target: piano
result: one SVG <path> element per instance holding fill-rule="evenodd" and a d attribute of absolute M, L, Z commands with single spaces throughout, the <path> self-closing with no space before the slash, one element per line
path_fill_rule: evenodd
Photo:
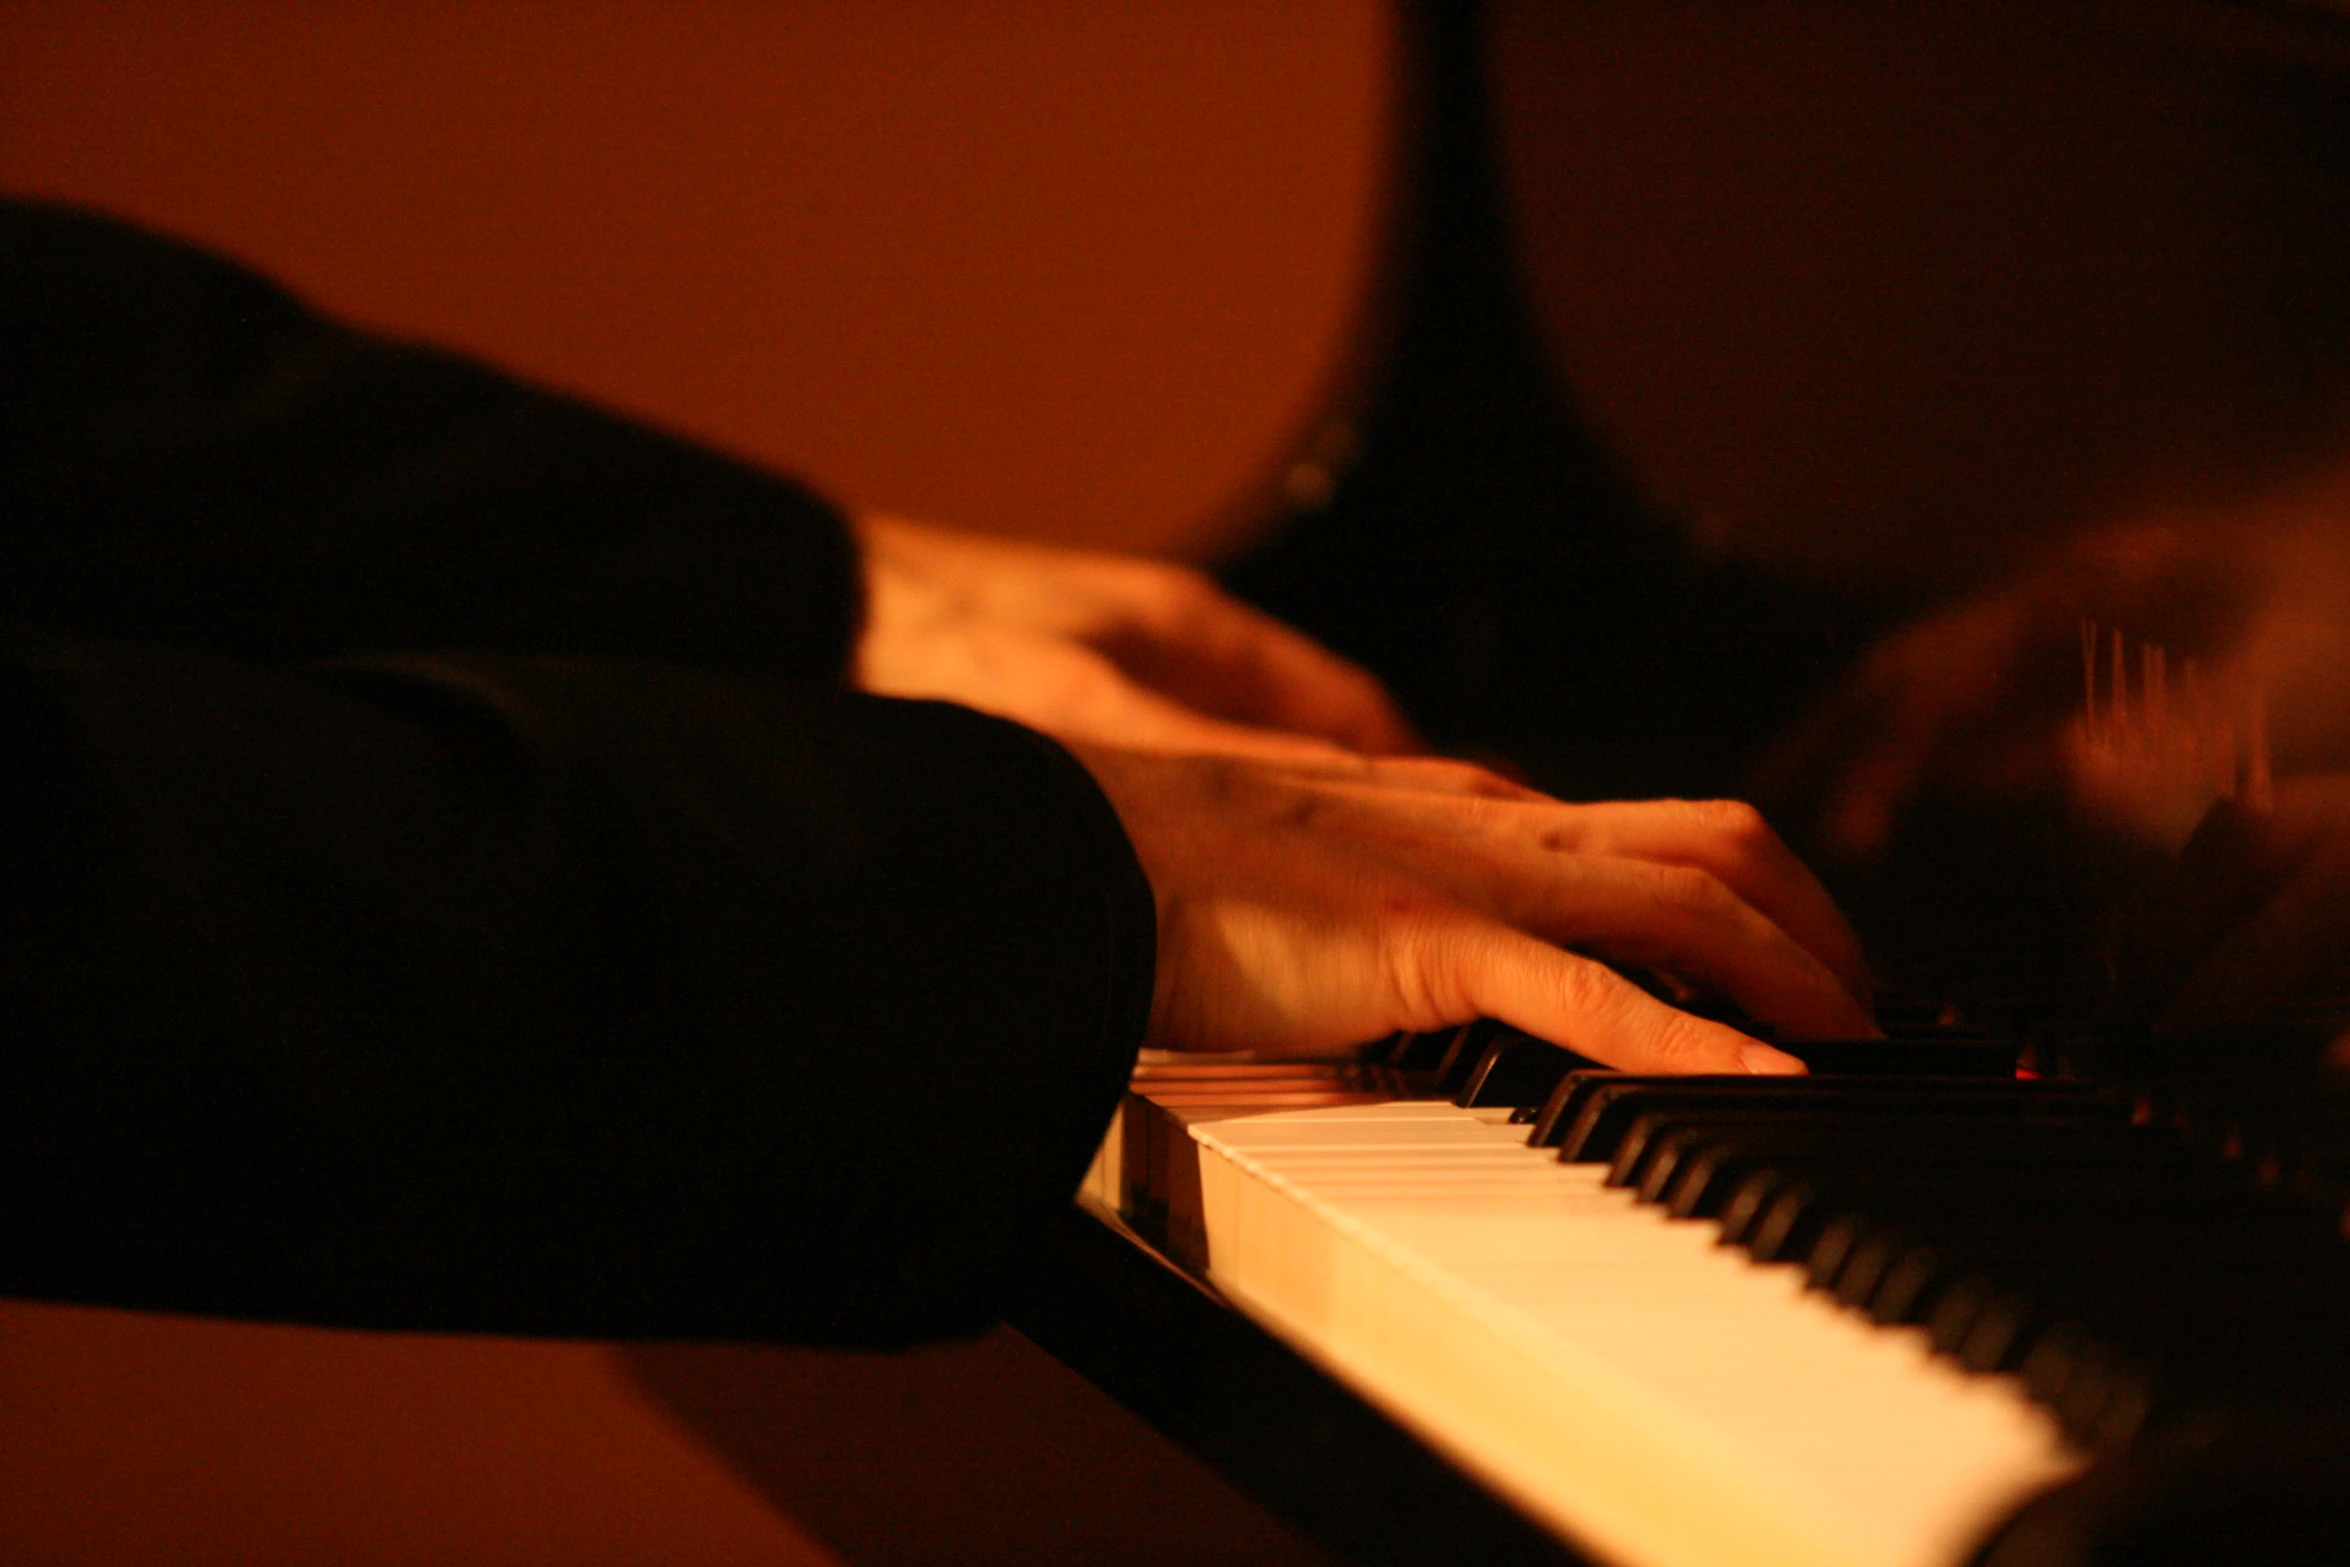
<path fill-rule="evenodd" d="M 2328 1057 L 2350 1022 L 2340 984 L 2288 996 L 2248 1025 L 2176 1029 L 2133 986 L 2120 924 L 2169 874 L 2051 806 L 1928 798 L 1873 860 L 1825 867 L 1891 975 L 1884 1042 L 1807 1045 L 1815 1075 L 1799 1082 L 1631 1080 L 1490 1023 L 1381 1043 L 1346 1061 L 1147 1059 L 1015 1325 L 1204 1456 L 1344 1561 L 1594 1562 L 1619 1567 L 2028 1567 L 2350 1559 L 2350 1081 Z M 1349 373 L 1268 477 L 1227 580 L 1383 674 L 1443 748 L 1497 757 L 1565 796 L 1743 792 L 1756 757 L 1886 631 L 1994 580 L 2045 543 L 2149 504 L 2215 508 L 2341 458 L 2350 371 L 2350 10 L 2232 0 L 1949 7 L 1432 1 L 1407 7 L 1388 263 Z"/>

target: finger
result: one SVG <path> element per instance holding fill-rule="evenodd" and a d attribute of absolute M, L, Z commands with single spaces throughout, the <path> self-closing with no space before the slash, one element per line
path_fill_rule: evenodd
<path fill-rule="evenodd" d="M 1879 746 L 1861 756 L 1832 789 L 1822 809 L 1818 829 L 1822 844 L 1834 855 L 1854 859 L 1879 851 L 1891 839 L 1895 817 L 1916 791 L 1931 762 L 1938 734 L 1934 726 L 1905 714 Z"/>
<path fill-rule="evenodd" d="M 1185 587 L 1164 596 L 1138 621 L 1127 623 L 1097 639 L 1097 648 L 1137 681 L 1196 709 L 1253 726 L 1312 733 L 1365 753 L 1390 754 L 1421 749 L 1417 734 L 1374 676 L 1292 628 L 1234 599 L 1202 578 L 1187 578 Z"/>
<path fill-rule="evenodd" d="M 1829 894 L 1755 808 L 1741 801 L 1663 801 L 1560 808 L 1536 829 L 1536 841 L 1544 850 L 1598 854 L 1694 867 L 1712 875 L 1817 958 L 1858 999 L 1872 995 L 1873 986 L 1860 940 Z"/>
<path fill-rule="evenodd" d="M 1258 723 L 1326 735 L 1368 755 L 1397 755 L 1424 750 L 1424 743 L 1377 677 L 1285 624 L 1236 604 L 1234 662 L 1255 674 L 1243 686 L 1256 692 L 1256 700 L 1236 716 Z"/>
<path fill-rule="evenodd" d="M 1817 958 L 1705 870 L 1634 860 L 1586 856 L 1533 885 L 1501 888 L 1486 906 L 1530 934 L 1623 963 L 1666 970 L 1727 995 L 1758 1020 L 1797 1038 L 1869 1038 L 1878 1032 L 1866 1008 Z"/>
<path fill-rule="evenodd" d="M 2325 774 L 2279 779 L 2275 782 L 2273 807 L 2260 824 L 2269 857 L 2281 861 L 2300 858 L 2340 838 L 2350 826 L 2350 774 Z"/>
<path fill-rule="evenodd" d="M 1325 789 L 1311 818 L 1293 811 L 1291 820 L 1348 839 L 1401 873 L 1542 939 L 1632 964 L 1669 970 L 1725 993 L 1758 1019 L 1802 1038 L 1873 1037 L 1878 1031 L 1862 1000 L 1821 959 L 1711 872 L 1697 866 L 1594 853 L 1530 854 L 1520 842 L 1475 825 L 1522 812 L 1517 806 L 1417 799 L 1402 803 L 1365 798 L 1359 790 Z"/>
<path fill-rule="evenodd" d="M 1669 1007 L 1597 962 L 1565 952 L 1498 924 L 1456 933 L 1448 950 L 1425 957 L 1458 994 L 1454 1012 L 1494 1017 L 1592 1058 L 1630 1072 L 1662 1074 L 1706 1073 L 1792 1075 L 1806 1071 L 1801 1061 L 1727 1027 Z"/>
<path fill-rule="evenodd" d="M 1300 764 L 1352 765 L 1354 758 L 1333 743 L 1311 736 L 1249 727 L 1195 712 L 1134 683 L 1105 658 L 1075 644 L 992 628 L 967 633 L 920 664 L 905 663 L 867 671 L 867 688 L 892 696 L 948 700 L 1031 726 L 1059 737 L 1169 754 L 1225 754 Z"/>
<path fill-rule="evenodd" d="M 1303 765 L 1344 766 L 1352 757 L 1332 742 L 1310 735 L 1233 723 L 1193 711 L 1130 682 L 1105 667 L 1100 682 L 1089 686 L 1081 697 L 1064 702 L 1049 721 L 1042 716 L 1026 720 L 1053 733 L 1141 750 L 1171 754 L 1219 754 Z M 1023 714 L 1006 711 L 1003 715 L 1021 719 Z"/>
<path fill-rule="evenodd" d="M 1885 672 L 1865 664 L 1826 695 L 1813 703 L 1773 740 L 1748 775 L 1744 790 L 1782 812 L 1805 811 L 1808 820 L 1857 758 L 1877 747 L 1898 706 L 1899 691 Z"/>
<path fill-rule="evenodd" d="M 1710 910 L 1716 902 L 1734 905 L 1769 931 L 1774 954 L 1789 944 L 1801 954 L 1804 992 L 1823 979 L 1840 994 L 1832 1011 L 1815 1004 L 1775 1002 L 1768 1020 L 1817 1031 L 1833 1014 L 1837 1036 L 1874 1035 L 1864 1004 L 1873 991 L 1859 940 L 1827 894 L 1751 806 L 1729 801 L 1662 801 L 1572 807 L 1542 798 L 1501 797 L 1492 803 L 1407 795 L 1334 779 L 1324 810 L 1340 813 L 1348 831 L 1389 858 L 1495 912 L 1531 917 L 1547 897 L 1568 895 L 1575 886 L 1632 878 L 1634 865 L 1694 872 L 1714 885 L 1690 894 Z M 1752 984 L 1743 945 L 1726 954 L 1692 953 L 1686 975 L 1712 983 L 1714 972 L 1726 969 Z M 1596 932 L 1552 932 L 1556 940 L 1597 939 Z M 1641 892 L 1652 902 L 1665 895 L 1653 876 Z M 1751 1009 L 1746 993 L 1730 992 Z"/>
<path fill-rule="evenodd" d="M 1369 786 L 1373 798 L 1390 800 L 1402 793 L 1517 802 L 1556 804 L 1550 797 L 1475 763 L 1440 757 L 1374 757 L 1342 753 L 1302 759 L 1282 770 L 1286 779 L 1323 781 L 1336 786 Z"/>

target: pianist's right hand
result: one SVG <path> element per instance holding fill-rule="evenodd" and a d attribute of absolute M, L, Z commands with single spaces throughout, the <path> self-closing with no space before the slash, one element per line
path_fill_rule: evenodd
<path fill-rule="evenodd" d="M 1800 1072 L 1794 1057 L 1654 999 L 1598 959 L 1664 969 L 1727 994 L 1752 1015 L 1796 1037 L 1872 1036 L 1859 943 L 1826 894 L 1750 807 L 1727 801 L 1566 805 L 1465 763 L 1413 758 L 1294 760 L 1162 755 L 1073 744 L 1123 819 L 1156 894 L 1160 951 L 1149 1044 L 1177 1049 L 1331 1052 L 1398 1030 L 1426 1030 L 1490 1015 L 1624 1069 L 1653 1072 Z"/>

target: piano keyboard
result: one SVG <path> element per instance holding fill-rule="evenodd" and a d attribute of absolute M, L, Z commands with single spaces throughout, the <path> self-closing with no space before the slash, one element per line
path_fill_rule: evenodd
<path fill-rule="evenodd" d="M 1145 1064 L 1086 1184 L 1087 1205 L 1116 1215 L 1243 1312 L 1565 1542 L 1621 1567 L 1960 1567 L 2019 1506 L 2086 1467 L 2092 1448 L 2125 1444 L 2146 1412 L 2138 1379 L 2078 1371 L 2070 1393 L 2040 1350 L 2063 1337 L 1965 1268 L 1935 1270 L 1938 1253 L 1853 1221 L 1853 1205 L 1819 1197 L 1855 1171 L 1876 1191 L 1934 1190 L 1956 1140 L 1977 1141 L 2077 1207 L 2109 1193 L 2116 1148 L 2131 1182 L 2170 1182 L 2179 1170 L 2127 1105 L 2072 1084 L 2029 1085 L 1992 1076 L 1652 1082 L 1568 1069 L 1582 1063 L 1538 1042 L 1478 1037 L 1484 1047 L 1417 1073 L 1350 1065 L 1165 1060 Z M 1774 1103 L 1845 1108 L 1834 1138 L 1790 1132 Z M 1963 1041 L 1912 1059 L 1930 1073 L 1982 1070 Z M 1639 1103 L 1703 1112 L 1724 1146 Z"/>
<path fill-rule="evenodd" d="M 2048 1417 L 2011 1386 L 1936 1363 L 1917 1332 L 1879 1332 L 1805 1288 L 1799 1268 L 1754 1263 L 1717 1245 L 1708 1224 L 1675 1220 L 1604 1182 L 1606 1169 L 1543 1158 L 1500 1113 L 1409 1102 L 1245 1117 L 1198 1128 L 1212 1281 L 1243 1309 L 1398 1415 L 1528 1511 L 1607 1559 L 1653 1567 L 1876 1567 L 1955 1563 L 2022 1497 L 2077 1468 Z"/>

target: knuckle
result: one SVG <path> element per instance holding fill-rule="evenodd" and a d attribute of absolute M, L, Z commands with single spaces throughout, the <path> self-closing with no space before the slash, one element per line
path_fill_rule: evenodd
<path fill-rule="evenodd" d="M 1538 848 L 1549 853 L 1580 853 L 1591 849 L 1595 843 L 1594 818 L 1585 806 L 1546 804 L 1534 819 L 1542 823 L 1534 841 Z"/>
<path fill-rule="evenodd" d="M 1524 791 L 1483 764 L 1451 758 L 1410 758 L 1402 764 L 1429 786 L 1476 800 L 1516 798 Z"/>
<path fill-rule="evenodd" d="M 1478 945 L 1438 901 L 1408 892 L 1390 893 L 1383 911 L 1393 923 L 1393 938 L 1386 943 L 1387 983 L 1403 1016 L 1429 1020 L 1429 1027 L 1474 1014 L 1475 1009 L 1468 1001 L 1470 975 L 1481 965 Z"/>
<path fill-rule="evenodd" d="M 1593 960 L 1570 954 L 1557 979 L 1558 999 L 1567 1014 L 1600 1026 L 1621 1025 L 1632 1021 L 1627 1015 L 1629 986 L 1601 964 Z"/>
<path fill-rule="evenodd" d="M 1189 567 L 1155 562 L 1146 565 L 1154 595 L 1168 612 L 1179 620 L 1188 622 L 1207 619 L 1216 613 L 1225 601 L 1221 590 L 1205 575 Z"/>
<path fill-rule="evenodd" d="M 1269 779 L 1235 758 L 1215 753 L 1204 753 L 1180 759 L 1179 764 L 1190 771 L 1200 798 L 1212 807 L 1227 809 L 1237 807 L 1255 797 L 1270 799 L 1276 794 Z"/>
<path fill-rule="evenodd" d="M 1590 1044 L 1595 1053 L 1633 1070 L 1683 1074 L 1707 1069 L 1717 1054 L 1707 1024 L 1647 997 L 1599 963 L 1577 958 L 1561 975 L 1559 998 L 1569 1017 L 1579 1025 L 1574 1032 Z"/>
<path fill-rule="evenodd" d="M 1694 803 L 1692 809 L 1709 830 L 1740 848 L 1758 848 L 1776 841 L 1776 835 L 1761 811 L 1747 801 L 1732 799 L 1714 799 Z"/>
<path fill-rule="evenodd" d="M 1694 1072 L 1709 1066 L 1716 1053 L 1714 1036 L 1708 1025 L 1688 1014 L 1660 1005 L 1657 1009 L 1659 1016 L 1647 1045 L 1655 1060 L 1665 1071 Z"/>
<path fill-rule="evenodd" d="M 1661 893 L 1666 901 L 1708 915 L 1726 914 L 1736 901 L 1726 886 L 1711 873 L 1699 867 L 1675 864 L 1656 867 L 1656 874 Z"/>
<path fill-rule="evenodd" d="M 1451 759 L 1440 759 L 1429 765 L 1428 770 L 1433 779 L 1466 792 L 1476 792 L 1493 780 L 1493 776 L 1484 768 L 1474 763 Z"/>
<path fill-rule="evenodd" d="M 1464 791 L 1480 798 L 1492 800 L 1514 800 L 1526 793 L 1522 786 L 1487 767 L 1476 764 L 1465 764 L 1461 779 Z"/>

